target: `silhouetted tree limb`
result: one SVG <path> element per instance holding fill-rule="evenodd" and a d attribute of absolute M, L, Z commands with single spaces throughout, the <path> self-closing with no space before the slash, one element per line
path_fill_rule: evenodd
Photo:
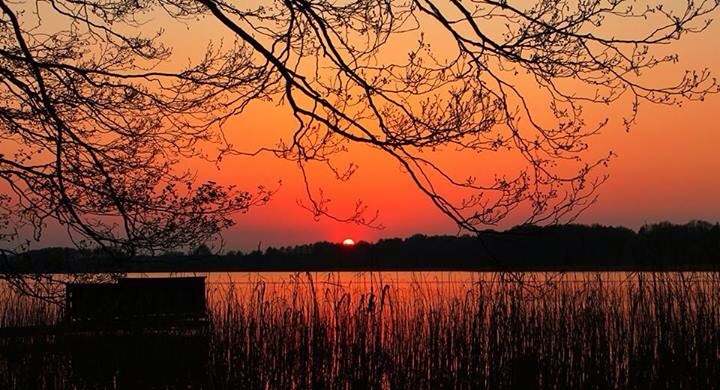
<path fill-rule="evenodd" d="M 567 221 L 594 202 L 597 187 L 607 178 L 595 168 L 606 165 L 612 156 L 586 162 L 587 141 L 608 124 L 608 118 L 592 124 L 586 122 L 585 108 L 626 101 L 632 112 L 623 122 L 627 128 L 634 122 L 641 102 L 673 104 L 700 99 L 719 88 L 707 69 L 684 73 L 675 84 L 663 85 L 664 80 L 644 76 L 650 69 L 678 61 L 677 55 L 654 55 L 655 48 L 706 28 L 718 1 L 689 2 L 674 6 L 624 1 L 538 1 L 528 5 L 503 1 L 400 1 L 378 0 L 341 2 L 323 1 L 265 1 L 256 7 L 240 7 L 232 2 L 201 0 L 207 11 L 255 53 L 255 63 L 264 63 L 276 82 L 279 97 L 292 107 L 298 126 L 289 144 L 280 144 L 275 152 L 302 165 L 308 160 L 327 159 L 350 143 L 371 144 L 396 160 L 420 190 L 462 228 L 475 232 L 479 227 L 496 223 L 518 208 L 525 208 L 528 223 Z M 463 179 L 450 174 L 448 168 L 423 153 L 438 148 L 449 148 L 485 154 L 512 149 L 526 161 L 526 167 L 513 177 L 500 176 L 482 183 L 475 175 Z M 427 31 L 443 35 L 449 46 L 434 50 L 426 40 Z M 329 213 L 323 200 L 311 200 L 310 207 L 316 216 Z M 540 106 L 529 99 L 531 89 L 539 89 L 548 103 Z M 646 28 L 636 32 L 621 27 L 626 23 L 642 23 Z M 459 188 L 466 196 L 453 200 L 451 194 Z M 405 58 L 397 56 L 396 49 L 409 50 Z M 540 116 L 552 113 L 551 124 Z"/>
<path fill-rule="evenodd" d="M 3 148 L 0 158 L 0 177 L 5 182 L 3 190 L 15 215 L 32 226 L 38 239 L 47 219 L 58 221 L 76 240 L 90 240 L 120 257 L 199 245 L 232 224 L 231 214 L 246 211 L 251 205 L 265 202 L 272 191 L 261 187 L 256 195 L 210 182 L 196 184 L 191 172 L 183 172 L 174 167 L 181 158 L 200 156 L 197 144 L 219 138 L 210 128 L 223 116 L 216 115 L 216 107 L 226 102 L 225 88 L 240 92 L 234 85 L 240 85 L 251 94 L 257 78 L 247 53 L 241 49 L 221 53 L 210 47 L 203 61 L 182 71 L 170 73 L 152 70 L 169 58 L 170 51 L 158 41 L 159 35 L 143 38 L 136 32 L 125 34 L 115 30 L 115 23 L 141 28 L 133 19 L 134 8 L 119 3 L 87 4 L 71 2 L 38 2 L 36 11 L 28 6 L 32 3 L 18 5 L 2 1 L 0 7 L 0 131 Z M 43 17 L 47 12 L 63 18 L 49 31 L 43 28 Z"/>
<path fill-rule="evenodd" d="M 196 185 L 191 174 L 175 169 L 180 158 L 201 157 L 200 146 L 209 142 L 221 145 L 220 156 L 270 153 L 298 164 L 306 183 L 308 202 L 300 202 L 317 217 L 329 215 L 339 220 L 376 225 L 361 202 L 348 217 L 336 217 L 307 177 L 307 163 L 319 160 L 340 180 L 349 179 L 358 167 L 337 168 L 332 158 L 355 144 L 376 148 L 398 164 L 420 191 L 461 228 L 475 232 L 514 213 L 523 213 L 528 223 L 568 221 L 595 201 L 597 189 L 607 177 L 597 169 L 606 165 L 613 154 L 591 160 L 586 153 L 590 139 L 608 125 L 609 118 L 589 122 L 593 108 L 619 104 L 630 108 L 623 125 L 631 126 L 641 103 L 675 104 L 719 91 L 708 70 L 688 71 L 671 82 L 647 75 L 653 69 L 678 62 L 678 56 L 657 49 L 688 34 L 704 31 L 719 2 L 695 1 L 670 5 L 617 0 L 543 1 L 531 2 L 436 0 L 272 0 L 252 3 L 209 0 L 157 0 L 144 2 L 75 0 L 52 0 L 20 3 L 0 2 L 0 132 L 3 142 L 0 171 L 16 211 L 39 230 L 48 218 L 61 222 L 73 234 L 124 253 L 157 252 L 181 244 L 194 247 L 232 223 L 229 215 L 265 201 L 271 191 L 261 187 L 256 195 L 211 183 Z M 226 142 L 221 125 L 259 99 L 288 105 L 297 127 L 279 143 L 250 150 Z M 172 60 L 172 39 L 150 23 L 156 17 L 176 20 L 192 28 L 197 21 L 220 27 L 234 42 L 214 41 L 202 59 L 178 71 Z M 525 161 L 515 174 L 491 174 L 497 167 L 467 165 L 474 173 L 463 177 L 433 154 L 440 150 L 483 156 L 510 153 Z M 625 23 L 635 23 L 637 29 L 622 29 Z"/>

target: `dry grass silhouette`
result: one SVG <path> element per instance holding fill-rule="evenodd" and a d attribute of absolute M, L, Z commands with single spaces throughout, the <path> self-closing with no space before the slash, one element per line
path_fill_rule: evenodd
<path fill-rule="evenodd" d="M 540 282 L 528 280 L 526 276 L 496 274 L 465 289 L 453 284 L 415 282 L 402 289 L 390 284 L 367 285 L 354 288 L 315 280 L 299 275 L 292 283 L 215 286 L 208 289 L 211 318 L 205 388 L 496 388 L 515 386 L 558 388 L 711 388 L 720 378 L 720 275 L 709 273 L 647 273 L 623 275 L 623 280 L 609 280 L 605 275 L 589 274 L 560 275 Z M 4 388 L 34 387 L 65 388 L 73 381 L 71 364 L 51 336 L 43 338 L 0 338 L 0 385 Z M 0 320 L 3 327 L 25 324 L 52 324 L 62 314 L 54 307 L 4 292 Z"/>

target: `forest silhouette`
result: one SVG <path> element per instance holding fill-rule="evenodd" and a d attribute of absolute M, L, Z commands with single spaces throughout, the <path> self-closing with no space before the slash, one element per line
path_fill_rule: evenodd
<path fill-rule="evenodd" d="M 450 236 L 446 235 L 432 236 L 417 234 L 407 238 L 382 239 L 374 243 L 361 241 L 352 247 L 325 241 L 295 246 L 273 247 L 249 252 L 229 251 L 223 254 L 213 254 L 208 247 L 201 246 L 187 253 L 171 252 L 158 256 L 139 257 L 131 261 L 118 262 L 103 252 L 70 248 L 48 248 L 31 251 L 6 259 L 3 272 L 26 273 L 109 272 L 277 271 L 408 270 L 623 270 L 699 270 L 714 269 L 720 266 L 720 224 L 703 221 L 693 221 L 682 225 L 665 222 L 642 226 L 637 232 L 624 227 L 573 224 L 544 226 L 522 225 L 502 232 L 487 230 L 477 235 Z"/>

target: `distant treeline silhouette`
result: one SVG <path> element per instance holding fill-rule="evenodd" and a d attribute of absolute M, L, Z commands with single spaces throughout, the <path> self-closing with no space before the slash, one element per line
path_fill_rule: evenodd
<path fill-rule="evenodd" d="M 450 236 L 428 236 L 419 234 L 406 238 L 382 239 L 375 243 L 361 242 L 351 247 L 326 241 L 302 245 L 257 250 L 247 253 L 233 250 L 218 256 L 202 245 L 189 253 L 169 253 L 153 257 L 141 257 L 123 262 L 104 256 L 101 252 L 66 248 L 49 248 L 31 251 L 5 261 L 5 271 L 22 273 L 97 272 L 261 271 L 368 270 L 512 270 L 659 269 L 709 269 L 720 268 L 720 224 L 701 221 L 694 221 L 681 225 L 665 222 L 643 226 L 636 232 L 628 228 L 597 225 L 592 226 L 575 224 L 544 226 L 523 225 L 501 232 L 488 230 L 478 235 Z"/>

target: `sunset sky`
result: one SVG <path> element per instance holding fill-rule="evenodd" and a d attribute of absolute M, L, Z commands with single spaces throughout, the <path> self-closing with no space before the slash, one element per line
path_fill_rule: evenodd
<path fill-rule="evenodd" d="M 680 224 L 696 218 L 720 222 L 720 96 L 712 95 L 703 102 L 686 102 L 682 107 L 643 105 L 635 127 L 628 133 L 619 124 L 619 116 L 628 109 L 627 104 L 612 108 L 617 114 L 600 136 L 591 141 L 591 149 L 601 154 L 611 149 L 617 154 L 607 171 L 611 177 L 600 190 L 598 202 L 579 217 L 578 222 L 628 226 L 637 229 L 643 224 L 668 220 Z M 282 178 L 283 184 L 280 191 L 270 204 L 238 217 L 236 225 L 224 234 L 227 248 L 254 248 L 258 246 L 278 246 L 323 240 L 340 241 L 345 237 L 370 241 L 386 237 L 408 236 L 416 233 L 431 234 L 457 234 L 457 227 L 418 191 L 395 163 L 375 150 L 365 148 L 355 151 L 354 161 L 361 167 L 349 183 L 338 183 L 323 174 L 314 185 L 324 188 L 335 204 L 338 214 L 349 211 L 356 200 L 361 198 L 372 210 L 379 209 L 383 230 L 375 230 L 351 224 L 339 223 L 326 219 L 314 221 L 311 214 L 297 206 L 295 201 L 304 199 L 301 177 L 292 163 L 276 160 L 271 157 L 229 160 L 217 175 L 225 180 L 241 183 Z M 716 21 L 704 34 L 687 36 L 673 47 L 680 55 L 681 65 L 674 70 L 711 68 L 716 76 L 720 69 L 720 51 L 712 48 L 720 39 L 720 24 Z M 281 117 L 248 114 L 235 125 L 239 131 L 246 128 L 267 130 L 272 133 L 283 133 Z M 505 229 L 522 220 L 520 216 L 506 220 L 495 229 Z M 482 166 L 481 170 L 493 170 L 492 166 Z M 458 165 L 467 164 L 463 159 Z"/>
<path fill-rule="evenodd" d="M 648 103 L 642 104 L 636 124 L 628 134 L 622 127 L 619 119 L 628 113 L 629 105 L 622 101 L 610 107 L 610 122 L 600 135 L 590 141 L 592 155 L 603 155 L 612 150 L 617 156 L 606 170 L 611 179 L 600 188 L 598 202 L 579 217 L 578 222 L 620 225 L 637 228 L 643 224 L 667 220 L 680 224 L 695 219 L 720 221 L 720 95 L 711 95 L 702 102 L 687 102 L 682 106 L 654 106 Z M 368 205 L 370 215 L 379 210 L 379 221 L 386 228 L 378 230 L 352 224 L 339 223 L 325 218 L 315 221 L 310 213 L 296 204 L 306 200 L 300 173 L 293 162 L 279 160 L 271 155 L 248 157 L 227 156 L 219 166 L 191 161 L 183 166 L 197 171 L 199 179 L 214 180 L 223 184 L 236 184 L 251 191 L 258 183 L 273 188 L 282 180 L 279 191 L 268 205 L 252 209 L 249 213 L 236 216 L 236 225 L 223 234 L 226 249 L 252 249 L 257 247 L 280 246 L 325 240 L 339 242 L 348 237 L 356 240 L 374 241 L 381 238 L 425 234 L 457 234 L 457 227 L 431 204 L 430 200 L 420 193 L 396 162 L 374 149 L 354 146 L 347 155 L 339 156 L 338 161 L 358 163 L 359 170 L 349 182 L 336 182 L 324 169 L 310 170 L 311 187 L 315 192 L 320 188 L 332 199 L 333 209 L 340 216 L 350 211 L 358 199 Z M 224 131 L 230 142 L 249 150 L 258 145 L 273 143 L 290 134 L 294 128 L 291 113 L 282 103 L 258 103 L 224 125 Z M 667 50 L 679 53 L 681 63 L 651 75 L 661 82 L 672 84 L 685 69 L 710 68 L 716 78 L 720 72 L 720 52 L 716 47 L 720 37 L 720 25 L 717 20 L 702 34 L 686 36 Z M 189 27 L 181 25 L 165 26 L 164 34 L 174 47 L 176 62 L 183 63 L 196 56 L 207 43 L 224 36 L 223 27 L 202 22 Z M 497 171 L 512 170 L 512 165 L 501 158 L 477 161 L 454 155 L 451 151 L 441 155 L 450 167 L 462 167 L 476 175 L 491 175 Z M 67 238 L 51 227 L 43 240 L 44 245 L 67 245 Z M 522 215 L 513 215 L 494 229 L 504 229 L 522 221 Z M 442 42 L 442 36 L 430 36 L 437 41 Z M 49 20 L 42 28 L 52 28 Z"/>

